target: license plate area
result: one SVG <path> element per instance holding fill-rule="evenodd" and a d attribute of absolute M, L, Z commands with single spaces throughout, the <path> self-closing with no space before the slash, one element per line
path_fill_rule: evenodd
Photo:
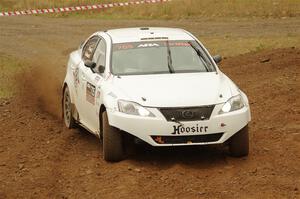
<path fill-rule="evenodd" d="M 154 141 L 158 144 L 188 144 L 199 143 L 203 143 L 216 142 L 220 140 L 224 133 L 213 133 L 215 134 L 197 135 L 179 136 L 151 136 Z"/>

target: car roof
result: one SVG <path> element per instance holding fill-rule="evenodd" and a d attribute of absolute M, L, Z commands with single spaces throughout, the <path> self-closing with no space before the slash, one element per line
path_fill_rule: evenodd
<path fill-rule="evenodd" d="M 138 27 L 136 28 L 130 28 L 114 29 L 105 31 L 111 38 L 113 43 L 122 43 L 133 42 L 157 40 L 167 40 L 165 39 L 172 40 L 194 40 L 192 36 L 186 31 L 182 29 L 175 28 L 171 28 L 149 27 Z"/>

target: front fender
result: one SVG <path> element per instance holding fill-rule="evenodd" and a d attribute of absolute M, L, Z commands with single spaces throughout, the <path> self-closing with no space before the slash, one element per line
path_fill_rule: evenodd
<path fill-rule="evenodd" d="M 112 113 L 118 111 L 118 109 L 117 96 L 112 92 L 108 92 L 103 98 L 103 105 L 105 106 L 108 116 L 108 120 L 110 124 L 110 113 Z"/>
<path fill-rule="evenodd" d="M 250 123 L 251 119 L 251 111 L 248 98 L 246 94 L 242 91 L 240 89 L 240 91 L 242 98 L 243 99 L 246 106 L 247 108 L 248 106 L 249 112 L 248 110 L 249 115 L 248 116 L 249 120 L 248 120 Z"/>

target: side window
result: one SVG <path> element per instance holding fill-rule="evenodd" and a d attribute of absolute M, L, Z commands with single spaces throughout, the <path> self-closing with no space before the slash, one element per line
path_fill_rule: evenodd
<path fill-rule="evenodd" d="M 88 61 L 86 60 L 92 61 L 95 50 L 96 47 L 99 40 L 99 37 L 95 36 L 95 37 L 90 38 L 87 42 L 83 48 L 82 53 L 82 57 L 83 61 Z"/>
<path fill-rule="evenodd" d="M 106 44 L 104 40 L 102 39 L 101 39 L 95 51 L 94 57 L 93 57 L 92 61 L 96 63 L 96 72 L 99 72 L 99 67 L 101 66 L 105 67 L 106 59 Z"/>

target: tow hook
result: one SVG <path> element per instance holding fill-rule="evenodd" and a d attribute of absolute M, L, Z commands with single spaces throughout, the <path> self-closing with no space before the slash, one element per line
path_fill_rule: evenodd
<path fill-rule="evenodd" d="M 171 121 L 176 123 L 180 125 L 177 127 L 181 127 L 185 125 L 176 119 L 177 118 L 172 117 L 171 120 Z"/>

